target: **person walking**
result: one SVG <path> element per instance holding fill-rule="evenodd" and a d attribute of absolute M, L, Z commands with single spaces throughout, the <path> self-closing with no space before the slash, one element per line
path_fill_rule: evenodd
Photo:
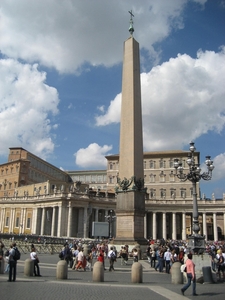
<path fill-rule="evenodd" d="M 82 268 L 84 269 L 83 266 L 83 262 L 84 258 L 83 249 L 81 248 L 80 247 L 79 252 L 77 256 L 77 264 L 75 268 L 75 270 L 78 270 Z"/>
<path fill-rule="evenodd" d="M 114 262 L 116 261 L 116 254 L 114 250 L 113 251 L 113 247 L 110 247 L 110 251 L 108 253 L 108 257 L 110 265 L 109 270 L 109 271 L 113 271 L 112 270 L 114 271 Z"/>
<path fill-rule="evenodd" d="M 155 268 L 156 262 L 155 264 L 156 260 L 156 252 L 154 248 L 150 250 L 151 254 L 151 267 Z"/>
<path fill-rule="evenodd" d="M 187 258 L 185 265 L 186 263 L 187 277 L 188 281 L 187 284 L 185 284 L 181 290 L 182 295 L 184 295 L 184 292 L 188 289 L 191 284 L 191 280 L 192 282 L 192 294 L 193 296 L 197 296 L 196 291 L 196 281 L 195 266 L 194 262 L 192 260 L 192 255 L 190 252 L 188 255 L 188 260 Z"/>
<path fill-rule="evenodd" d="M 171 254 L 170 250 L 168 247 L 167 250 L 164 254 L 164 258 L 166 265 L 166 273 L 168 273 L 169 275 L 170 271 L 171 256 Z"/>

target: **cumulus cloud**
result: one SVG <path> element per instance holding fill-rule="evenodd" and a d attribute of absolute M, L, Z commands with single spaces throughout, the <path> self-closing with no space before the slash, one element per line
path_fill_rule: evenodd
<path fill-rule="evenodd" d="M 225 178 L 225 172 L 224 174 L 225 166 L 225 153 L 222 153 L 220 154 L 213 159 L 213 162 L 216 167 L 215 168 L 213 171 L 213 179 L 212 177 L 213 181 L 215 181 L 220 180 Z"/>
<path fill-rule="evenodd" d="M 133 10 L 135 16 L 134 20 L 135 34 L 139 37 L 139 41 L 143 48 L 157 60 L 158 56 L 153 46 L 156 43 L 161 41 L 167 37 L 173 29 L 178 30 L 184 27 L 182 16 L 183 9 L 189 0 L 175 0 L 171 1 L 157 0 L 143 0 L 137 3 L 137 0 L 109 1 L 97 0 L 93 1 L 67 0 L 63 1 L 49 0 L 32 1 L 28 0 L 9 0 L 1 2 L 1 52 L 9 57 L 17 59 L 21 59 L 31 63 L 39 61 L 44 66 L 56 68 L 59 72 L 82 72 L 84 63 L 89 62 L 92 66 L 100 65 L 111 66 L 121 61 L 121 48 L 122 42 L 128 35 L 129 22 L 128 7 Z M 194 1 L 204 5 L 205 0 L 196 0 Z"/>
<path fill-rule="evenodd" d="M 38 65 L 22 64 L 12 59 L 2 59 L 0 62 L 0 123 L 1 133 L 0 154 L 5 155 L 8 150 L 7 147 L 18 146 L 23 147 L 32 152 L 45 158 L 50 153 L 54 151 L 54 143 L 51 136 L 52 129 L 57 128 L 57 124 L 51 123 L 49 117 L 58 113 L 58 108 L 57 108 L 59 101 L 58 94 L 56 89 L 45 84 L 46 77 L 46 73 L 38 71 Z M 12 140 L 14 144 L 12 146 Z"/>
<path fill-rule="evenodd" d="M 150 151 L 168 149 L 178 149 L 189 142 L 210 131 L 221 132 L 225 124 L 225 109 L 224 105 L 225 93 L 225 86 L 223 82 L 225 77 L 225 48 L 221 47 L 220 51 L 216 53 L 213 51 L 199 51 L 195 59 L 186 54 L 179 55 L 175 58 L 171 58 L 169 61 L 155 67 L 148 73 L 141 73 L 142 104 L 143 118 L 144 146 L 146 151 Z M 119 94 L 111 102 L 105 114 L 96 117 L 96 124 L 100 126 L 120 121 L 120 111 L 121 95 Z"/>
<path fill-rule="evenodd" d="M 77 151 L 74 155 L 75 157 L 75 164 L 82 168 L 88 168 L 92 169 L 98 167 L 96 168 L 101 168 L 106 169 L 107 162 L 105 158 L 106 155 L 109 155 L 109 152 L 112 148 L 112 146 L 105 145 L 101 147 L 96 143 L 92 143 L 86 148 L 82 148 Z"/>
<path fill-rule="evenodd" d="M 121 94 L 118 94 L 115 98 L 115 99 L 111 101 L 109 106 L 105 114 L 103 115 L 96 116 L 95 121 L 96 119 L 96 125 L 99 126 L 103 126 L 108 125 L 112 123 L 116 123 L 120 122 L 121 103 Z"/>

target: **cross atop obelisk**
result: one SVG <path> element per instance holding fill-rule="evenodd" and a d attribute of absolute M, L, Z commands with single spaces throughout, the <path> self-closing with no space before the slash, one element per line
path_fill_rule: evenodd
<path fill-rule="evenodd" d="M 132 10 L 130 11 L 128 11 L 130 15 L 130 24 L 129 31 L 132 37 L 134 31 L 133 24 L 133 20 L 134 14 L 133 16 Z"/>
<path fill-rule="evenodd" d="M 141 99 L 140 70 L 139 45 L 137 41 L 133 37 L 133 12 L 129 11 L 131 18 L 129 31 L 131 35 L 124 43 L 123 69 L 122 84 L 121 118 L 120 131 L 119 173 L 116 190 L 117 194 L 117 203 L 116 210 L 117 222 L 116 237 L 115 242 L 128 243 L 126 244 L 145 243 L 144 234 L 145 197 L 144 179 L 143 158 L 142 116 Z"/>

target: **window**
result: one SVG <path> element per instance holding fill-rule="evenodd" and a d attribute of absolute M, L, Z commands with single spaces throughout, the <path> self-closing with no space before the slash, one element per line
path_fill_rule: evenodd
<path fill-rule="evenodd" d="M 181 189 L 180 192 L 180 194 L 181 198 L 185 199 L 186 197 L 186 190 L 185 189 Z"/>
<path fill-rule="evenodd" d="M 155 162 L 152 160 L 150 160 L 149 167 L 150 165 L 150 169 L 154 169 L 155 167 Z"/>
<path fill-rule="evenodd" d="M 97 177 L 98 183 L 102 182 L 103 180 L 103 179 L 102 175 L 98 175 Z"/>
<path fill-rule="evenodd" d="M 175 176 L 173 171 L 171 171 L 169 175 L 170 179 L 170 181 L 175 181 Z"/>
<path fill-rule="evenodd" d="M 159 176 L 160 182 L 165 182 L 165 176 L 166 176 L 163 171 L 161 171 Z"/>
<path fill-rule="evenodd" d="M 154 174 L 150 174 L 149 176 L 150 178 L 150 182 L 155 182 L 155 175 Z"/>
<path fill-rule="evenodd" d="M 169 164 L 170 168 L 174 168 L 174 160 L 172 159 L 170 159 Z"/>
<path fill-rule="evenodd" d="M 91 182 L 91 175 L 86 175 L 86 182 Z"/>
<path fill-rule="evenodd" d="M 113 170 L 113 164 L 111 162 L 109 165 L 109 169 L 112 170 Z"/>
<path fill-rule="evenodd" d="M 145 170 L 146 168 L 146 161 L 144 161 L 144 166 L 143 164 Z"/>
<path fill-rule="evenodd" d="M 96 175 L 92 175 L 92 179 L 91 182 L 94 183 L 96 182 Z"/>
<path fill-rule="evenodd" d="M 159 162 L 159 167 L 161 168 L 165 168 L 165 162 L 162 158 Z"/>
<path fill-rule="evenodd" d="M 166 195 L 166 190 L 164 189 L 160 189 L 160 198 L 161 198 L 165 199 Z"/>
<path fill-rule="evenodd" d="M 113 184 L 111 183 L 113 183 L 113 178 L 111 177 L 109 177 L 109 183 Z"/>
<path fill-rule="evenodd" d="M 155 198 L 155 189 L 150 189 L 150 198 Z"/>
<path fill-rule="evenodd" d="M 174 199 L 175 199 L 176 195 L 176 190 L 175 189 L 171 189 L 170 192 L 170 197 Z"/>

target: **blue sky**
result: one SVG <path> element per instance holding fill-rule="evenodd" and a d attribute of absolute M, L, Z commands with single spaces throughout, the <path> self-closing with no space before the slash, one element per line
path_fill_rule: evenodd
<path fill-rule="evenodd" d="M 178 149 L 188 150 L 190 140 L 195 141 L 197 150 L 201 152 L 201 164 L 207 155 L 211 155 L 215 166 L 211 182 L 201 182 L 201 190 L 208 198 L 214 193 L 217 198 L 221 198 L 225 192 L 225 76 L 225 0 L 141 0 L 113 0 L 66 0 L 62 1 L 50 0 L 8 0 L 0 2 L 1 28 L 0 59 L 0 163 L 7 162 L 8 147 L 22 147 L 53 164 L 65 170 L 106 169 L 105 155 L 119 153 L 119 133 L 123 44 L 129 36 L 129 9 L 134 12 L 134 38 L 140 43 L 144 147 L 145 151 L 154 151 Z"/>

